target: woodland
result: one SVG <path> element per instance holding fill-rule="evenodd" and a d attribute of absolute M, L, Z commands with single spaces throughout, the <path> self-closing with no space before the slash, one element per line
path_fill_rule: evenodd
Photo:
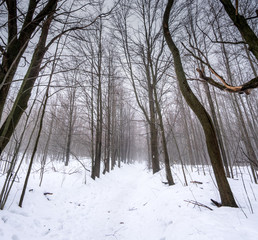
<path fill-rule="evenodd" d="M 258 78 L 258 4 L 256 0 L 176 0 L 157 1 L 137 0 L 90 0 L 86 1 L 74 0 L 2 0 L 0 4 L 0 191 L 0 209 L 4 211 L 18 181 L 22 186 L 17 197 L 17 206 L 23 207 L 29 193 L 30 176 L 37 165 L 38 186 L 43 184 L 49 164 L 58 164 L 66 169 L 75 163 L 94 181 L 105 178 L 114 170 L 123 166 L 144 163 L 152 174 L 164 173 L 162 184 L 169 188 L 177 188 L 178 182 L 174 167 L 181 170 L 183 187 L 192 184 L 187 176 L 191 173 L 212 174 L 218 197 L 212 200 L 217 207 L 241 208 L 229 181 L 239 179 L 240 172 L 245 170 L 251 185 L 257 190 L 258 178 L 258 134 L 257 130 L 258 112 L 257 96 Z M 249 205 L 255 204 L 248 197 Z"/>

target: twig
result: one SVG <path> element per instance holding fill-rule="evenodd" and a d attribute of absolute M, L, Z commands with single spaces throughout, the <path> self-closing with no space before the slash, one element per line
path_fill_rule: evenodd
<path fill-rule="evenodd" d="M 195 205 L 206 208 L 212 211 L 213 211 L 213 209 L 209 207 L 208 206 L 196 201 L 192 200 L 184 200 L 184 201 L 192 204 Z"/>
<path fill-rule="evenodd" d="M 210 199 L 215 206 L 220 207 L 222 206 L 222 204 L 212 199 Z"/>
<path fill-rule="evenodd" d="M 190 183 L 200 184 L 204 184 L 202 182 L 198 181 L 190 181 Z"/>
<path fill-rule="evenodd" d="M 44 195 L 53 195 L 53 193 L 47 192 L 45 192 Z"/>

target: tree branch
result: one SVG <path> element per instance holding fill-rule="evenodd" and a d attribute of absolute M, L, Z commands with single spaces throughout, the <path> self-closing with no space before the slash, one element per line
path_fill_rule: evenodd
<path fill-rule="evenodd" d="M 105 13 L 102 13 L 98 15 L 98 16 L 94 18 L 92 22 L 86 25 L 80 26 L 71 27 L 71 28 L 64 30 L 52 39 L 50 41 L 46 47 L 49 48 L 54 42 L 56 40 L 62 36 L 63 35 L 72 31 L 81 30 L 83 30 L 94 24 L 99 18 L 105 17 L 109 16 L 112 12 L 114 8 L 114 6 L 111 10 Z"/>
<path fill-rule="evenodd" d="M 214 71 L 211 70 L 212 68 L 210 69 L 215 76 L 216 76 L 224 83 L 222 84 L 221 84 L 212 79 L 212 78 L 205 76 L 204 72 L 198 68 L 196 70 L 199 74 L 200 78 L 206 81 L 210 84 L 220 89 L 221 90 L 227 91 L 233 93 L 237 93 L 241 94 L 244 93 L 248 95 L 250 94 L 251 90 L 257 88 L 258 86 L 258 77 L 256 77 L 252 79 L 246 83 L 242 85 L 238 86 L 232 86 L 227 84 L 223 78 Z"/>
<path fill-rule="evenodd" d="M 226 91 L 233 93 L 240 93 L 238 94 L 246 93 L 248 96 L 253 88 L 254 89 L 258 87 L 258 77 L 256 77 L 247 82 L 242 85 L 238 86 L 233 86 L 227 83 L 224 78 L 215 71 L 210 64 L 208 60 L 199 49 L 192 46 L 190 46 L 199 52 L 200 52 L 203 57 L 204 57 L 206 61 L 202 60 L 201 58 L 197 56 L 189 49 L 182 43 L 182 44 L 187 51 L 195 58 L 208 67 L 211 72 L 222 82 L 222 84 L 217 82 L 213 79 L 209 77 L 208 77 L 204 74 L 204 70 L 202 70 L 198 68 L 195 70 L 198 72 L 201 79 L 218 88 L 221 90 Z"/>

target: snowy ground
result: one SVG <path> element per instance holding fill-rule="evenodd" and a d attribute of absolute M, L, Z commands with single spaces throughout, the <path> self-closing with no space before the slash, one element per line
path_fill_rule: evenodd
<path fill-rule="evenodd" d="M 196 171 L 187 174 L 188 181 L 200 181 L 204 184 L 197 184 L 189 183 L 188 188 L 182 185 L 183 178 L 177 166 L 173 170 L 177 185 L 170 187 L 161 182 L 165 180 L 163 172 L 153 175 L 147 171 L 144 164 L 125 165 L 94 181 L 87 176 L 87 185 L 84 184 L 85 177 L 82 169 L 78 171 L 79 165 L 73 164 L 67 168 L 56 165 L 54 172 L 52 166 L 48 168 L 44 178 L 42 187 L 38 187 L 39 181 L 39 173 L 35 170 L 31 176 L 23 207 L 17 207 L 24 177 L 20 178 L 20 183 L 16 185 L 14 190 L 4 210 L 0 212 L 0 240 L 7 240 L 111 240 L 218 240 L 238 240 L 242 239 L 249 240 L 258 239 L 258 202 L 254 199 L 258 197 L 258 186 L 251 183 L 249 177 L 245 174 L 245 183 L 251 203 L 250 205 L 244 190 L 243 183 L 239 175 L 239 180 L 229 180 L 238 202 L 242 208 L 238 209 L 224 207 L 218 208 L 211 205 L 210 198 L 219 199 L 215 186 L 210 176 L 197 175 Z M 199 207 L 189 203 L 184 200 L 194 200 L 211 207 L 213 211 L 203 207 Z M 0 176 L 0 185 L 2 185 L 4 178 Z M 46 191 L 54 195 L 43 195 Z M 254 214 L 250 214 L 252 206 Z"/>

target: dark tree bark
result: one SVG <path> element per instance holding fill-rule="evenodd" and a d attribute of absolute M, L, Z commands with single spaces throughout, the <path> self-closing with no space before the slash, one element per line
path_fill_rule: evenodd
<path fill-rule="evenodd" d="M 230 187 L 226 177 L 221 157 L 218 143 L 213 124 L 209 115 L 205 109 L 194 94 L 188 84 L 186 78 L 182 64 L 180 54 L 178 49 L 172 39 L 169 29 L 169 18 L 170 14 L 174 1 L 172 0 L 168 0 L 168 2 L 164 13 L 163 20 L 163 29 L 165 38 L 169 48 L 172 54 L 174 59 L 174 63 L 176 74 L 180 89 L 186 101 L 198 118 L 203 128 L 205 135 L 207 148 L 217 183 L 221 199 L 222 205 L 225 206 L 237 207 L 237 205 L 234 198 Z"/>
<path fill-rule="evenodd" d="M 257 60 L 258 60 L 258 39 L 256 35 L 253 30 L 252 30 L 248 24 L 246 19 L 241 15 L 239 14 L 237 8 L 236 10 L 231 1 L 232 0 L 220 0 L 220 1 L 223 5 L 225 10 L 230 18 L 233 22 L 236 27 L 237 27 L 243 38 L 245 40 L 249 47 L 249 50 L 253 53 Z"/>
<path fill-rule="evenodd" d="M 102 31 L 103 29 L 102 22 L 101 18 L 100 18 L 98 38 L 98 46 L 97 67 L 97 74 L 98 78 L 97 93 L 97 110 L 96 108 L 97 116 L 96 134 L 95 139 L 95 153 L 94 164 L 92 168 L 92 173 L 91 177 L 95 180 L 95 177 L 100 177 L 101 156 L 102 146 L 102 140 L 103 120 L 102 97 L 102 60 L 103 62 L 102 55 L 102 50 L 103 52 L 102 43 Z"/>
<path fill-rule="evenodd" d="M 17 36 L 17 5 L 16 0 L 6 0 L 8 12 L 8 43 L 5 50 L 3 54 L 2 62 L 0 66 L 0 120 L 4 108 L 6 99 L 14 76 L 21 58 L 26 49 L 31 38 L 33 33 L 47 15 L 55 10 L 58 0 L 49 0 L 43 9 L 38 13 L 34 19 L 33 18 L 34 13 L 37 7 L 38 1 L 30 0 L 28 6 L 28 10 L 23 23 L 22 27 L 20 31 L 19 36 Z"/>
<path fill-rule="evenodd" d="M 72 141 L 74 124 L 75 116 L 75 91 L 77 90 L 73 89 L 70 91 L 72 91 L 69 95 L 70 100 L 69 98 L 68 102 L 69 100 L 68 113 L 68 129 L 67 138 L 66 149 L 66 153 L 65 166 L 68 166 L 70 160 L 71 146 Z"/>
<path fill-rule="evenodd" d="M 40 70 L 41 63 L 45 54 L 47 50 L 47 47 L 45 47 L 46 42 L 50 24 L 54 15 L 51 13 L 46 20 L 42 28 L 42 32 L 37 46 L 35 50 L 28 70 L 21 86 L 16 98 L 11 111 L 3 124 L 0 129 L 0 154 L 8 143 L 22 115 L 27 108 L 29 99 L 35 82 L 39 74 Z"/>
<path fill-rule="evenodd" d="M 113 86 L 114 84 L 112 74 L 113 74 L 112 70 L 113 62 L 113 52 L 111 51 L 109 51 L 108 69 L 108 88 L 107 95 L 108 93 L 107 100 L 107 125 L 106 142 L 105 146 L 106 152 L 104 163 L 104 169 L 103 174 L 110 171 L 110 162 L 111 144 L 111 121 L 112 105 L 113 91 Z"/>

